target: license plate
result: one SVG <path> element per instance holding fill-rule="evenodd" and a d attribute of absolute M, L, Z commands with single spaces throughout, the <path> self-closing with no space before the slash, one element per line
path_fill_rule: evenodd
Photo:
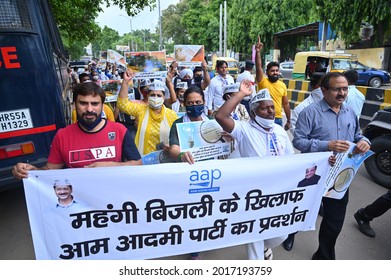
<path fill-rule="evenodd" d="M 13 131 L 31 128 L 33 128 L 33 125 L 31 117 L 30 110 L 28 109 L 19 109 L 21 110 L 7 111 L 0 112 L 0 133 Z"/>

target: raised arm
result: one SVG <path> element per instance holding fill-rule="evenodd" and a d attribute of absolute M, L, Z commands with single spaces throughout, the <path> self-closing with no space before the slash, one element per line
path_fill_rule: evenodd
<path fill-rule="evenodd" d="M 256 82 L 259 83 L 263 78 L 264 72 L 263 74 L 262 63 L 261 55 L 260 53 L 263 48 L 263 44 L 260 39 L 260 36 L 258 36 L 258 41 L 256 45 L 255 46 L 255 58 L 256 76 Z"/>
<path fill-rule="evenodd" d="M 169 90 L 170 94 L 170 98 L 166 99 L 165 101 L 165 105 L 168 106 L 169 106 L 177 101 L 177 97 L 175 91 L 174 86 L 172 81 L 173 77 L 171 73 L 169 71 L 167 74 L 166 81 L 166 85 Z"/>
<path fill-rule="evenodd" d="M 201 84 L 202 90 L 205 90 L 206 88 L 210 83 L 210 76 L 208 70 L 206 61 L 205 60 L 202 62 L 202 66 L 203 76 L 204 77 L 202 82 Z"/>

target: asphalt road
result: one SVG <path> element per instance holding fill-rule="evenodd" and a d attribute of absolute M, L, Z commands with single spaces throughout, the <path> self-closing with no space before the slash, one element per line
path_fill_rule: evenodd
<path fill-rule="evenodd" d="M 389 211 L 371 223 L 377 235 L 376 238 L 369 238 L 358 231 L 353 215 L 357 209 L 368 204 L 381 195 L 386 192 L 386 189 L 376 184 L 371 180 L 364 167 L 362 166 L 352 182 L 350 189 L 350 200 L 347 211 L 344 227 L 337 242 L 336 251 L 337 259 L 342 260 L 391 260 L 391 211 Z M 0 260 L 31 260 L 35 259 L 32 240 L 23 188 L 20 187 L 0 193 Z M 296 236 L 294 247 L 291 252 L 287 252 L 280 246 L 273 249 L 274 255 L 274 259 L 281 260 L 309 260 L 317 247 L 317 230 L 313 231 L 299 232 Z M 202 259 L 209 260 L 246 260 L 246 253 L 244 245 L 202 252 L 200 255 Z M 189 259 L 189 255 L 181 255 L 164 258 L 159 258 L 162 260 L 184 260 Z M 319 216 L 317 224 L 318 226 L 321 218 Z"/>

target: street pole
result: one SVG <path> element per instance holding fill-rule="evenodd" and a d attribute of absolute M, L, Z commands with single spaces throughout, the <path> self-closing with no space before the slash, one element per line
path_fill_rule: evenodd
<path fill-rule="evenodd" d="M 159 30 L 160 34 L 159 41 L 159 51 L 163 49 L 162 38 L 162 29 L 161 14 L 160 0 L 158 0 L 158 4 L 159 18 Z"/>
<path fill-rule="evenodd" d="M 220 21 L 219 38 L 219 56 L 223 56 L 222 51 L 223 53 L 222 46 L 222 40 L 223 42 L 222 33 L 223 28 L 222 13 L 222 4 L 220 4 Z"/>
<path fill-rule="evenodd" d="M 225 0 L 224 2 L 224 55 L 222 56 L 227 56 L 227 4 Z"/>

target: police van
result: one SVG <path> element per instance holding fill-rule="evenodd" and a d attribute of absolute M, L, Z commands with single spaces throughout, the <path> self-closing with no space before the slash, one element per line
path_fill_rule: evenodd
<path fill-rule="evenodd" d="M 19 162 L 28 162 L 37 166 L 45 165 L 49 152 L 51 142 L 57 130 L 71 123 L 71 105 L 70 82 L 67 70 L 67 57 L 55 22 L 47 0 L 3 0 L 1 5 L 0 18 L 0 157 L 0 191 L 8 188 L 15 180 L 11 173 L 12 167 Z"/>

